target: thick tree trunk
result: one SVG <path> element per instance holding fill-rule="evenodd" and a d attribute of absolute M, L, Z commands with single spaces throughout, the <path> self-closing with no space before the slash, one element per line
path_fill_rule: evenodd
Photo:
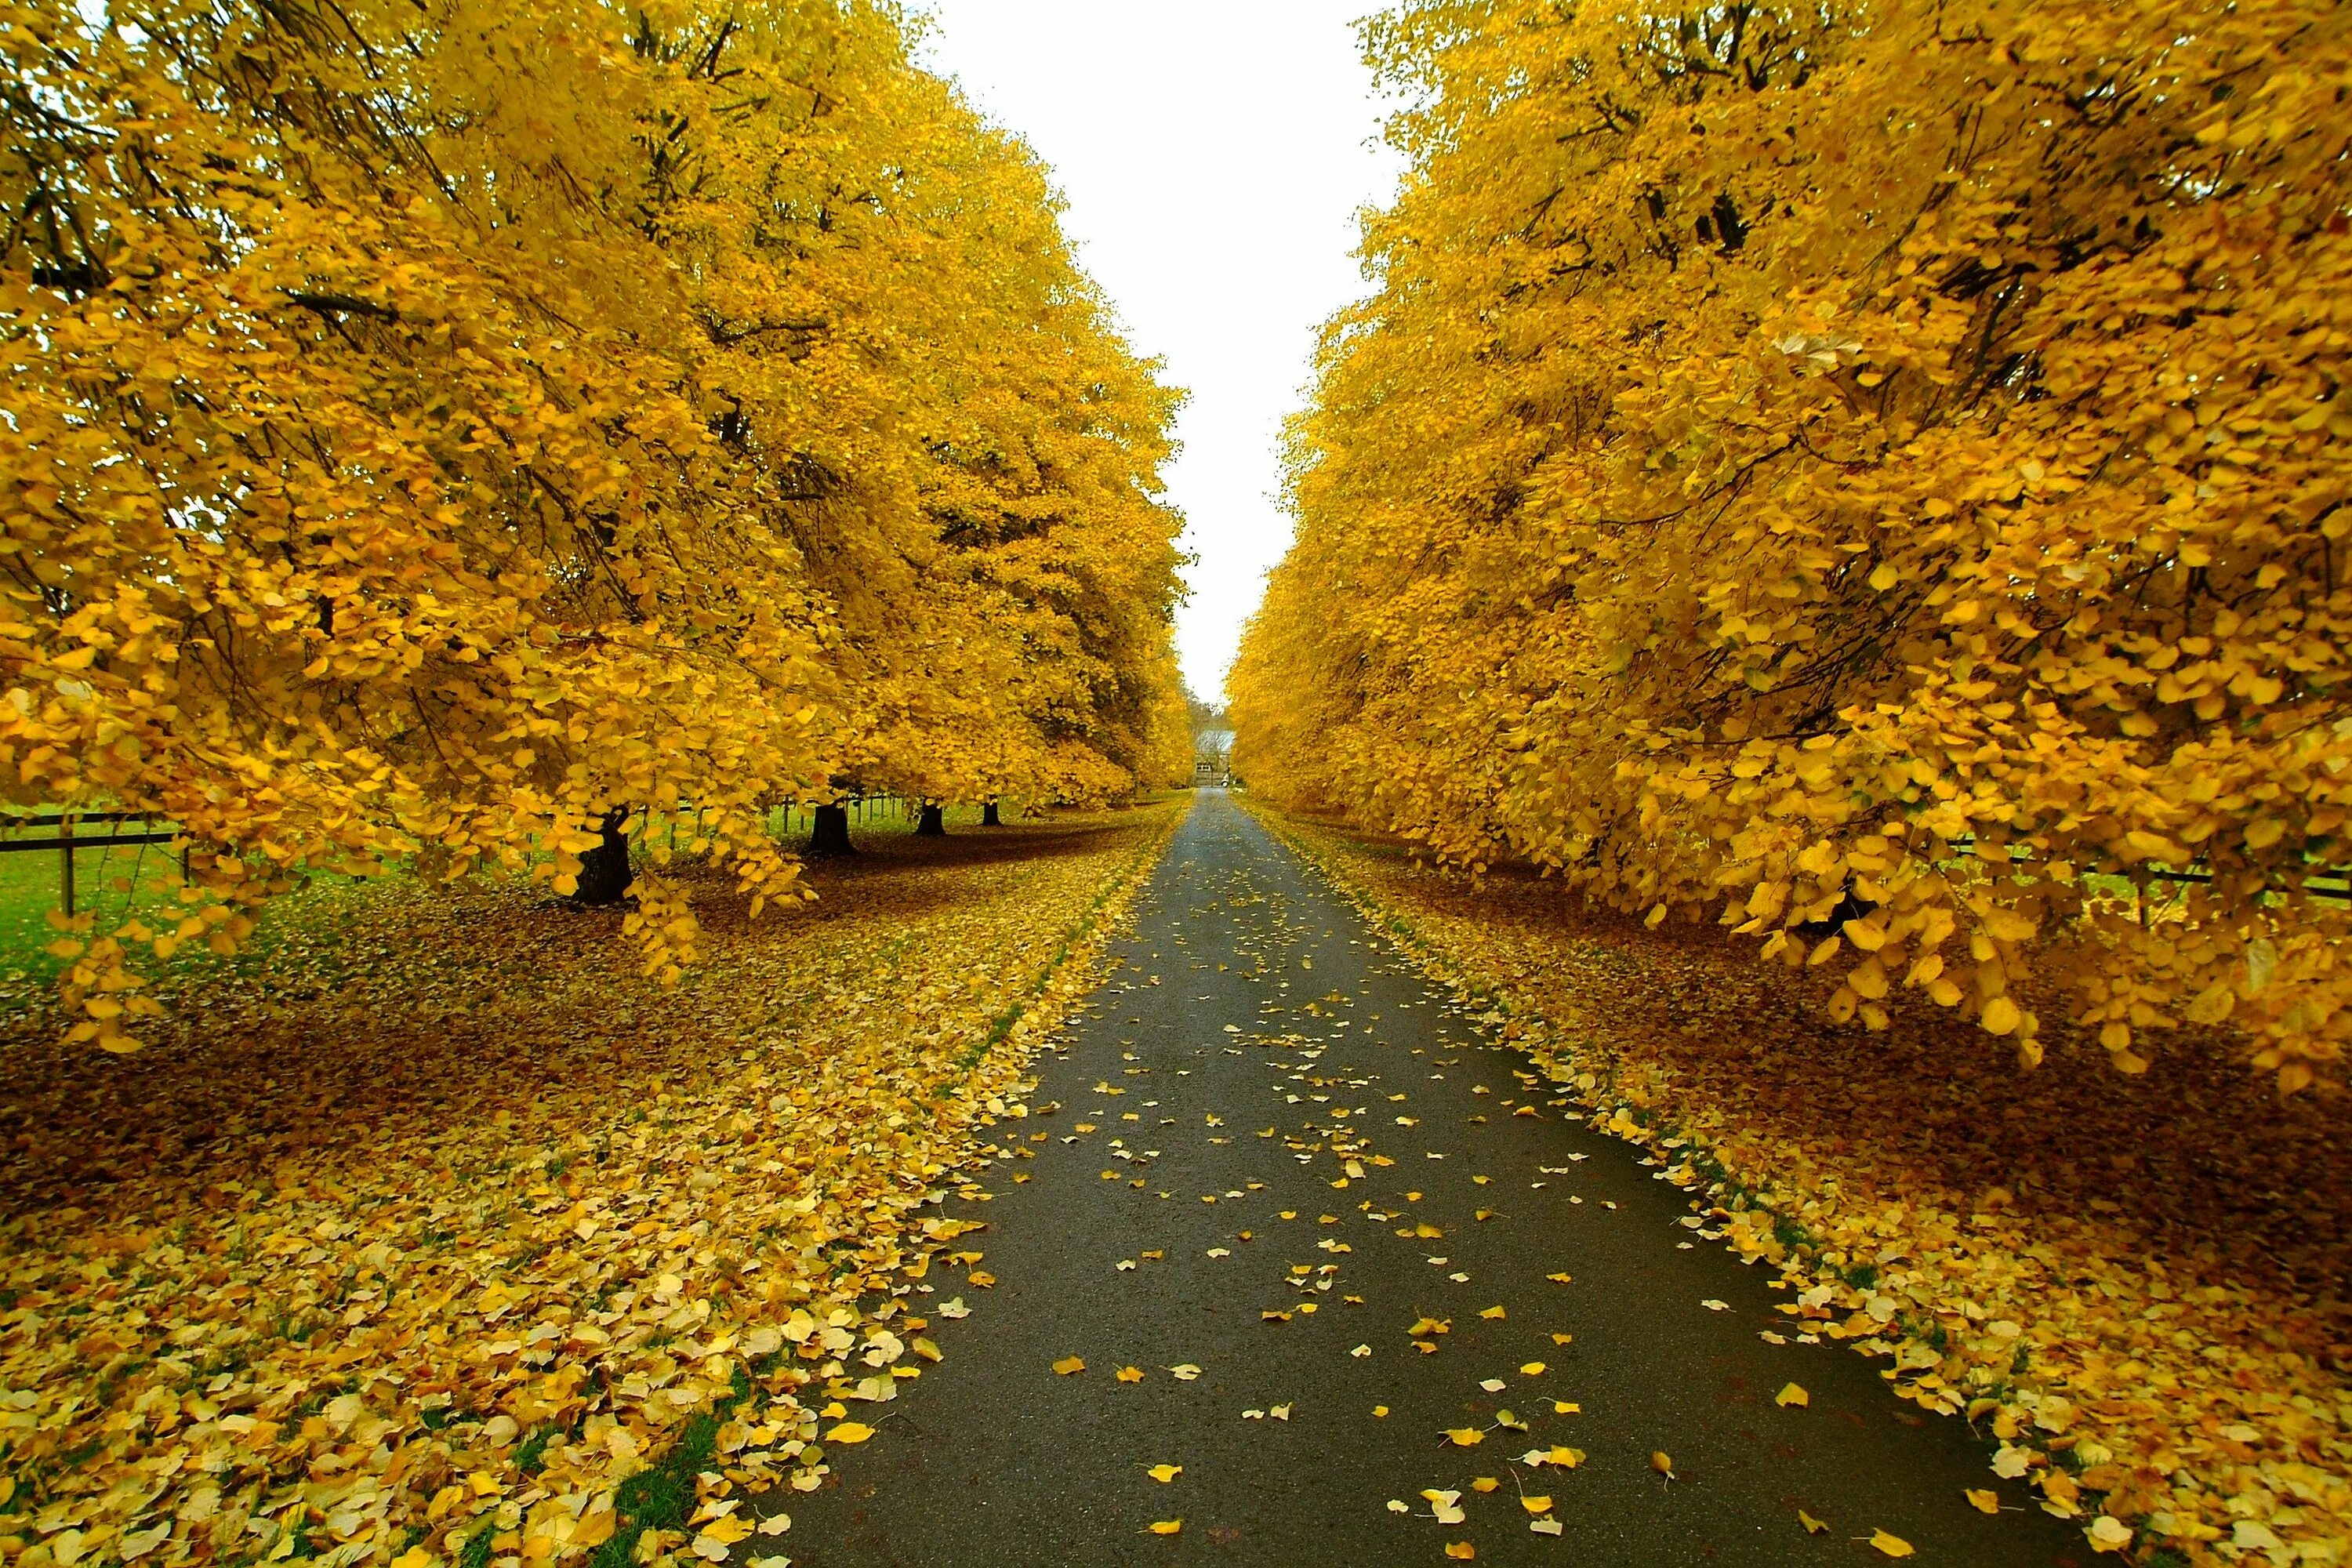
<path fill-rule="evenodd" d="M 936 804 L 925 804 L 921 808 L 920 817 L 915 832 L 918 837 L 944 837 L 943 807 Z"/>
<path fill-rule="evenodd" d="M 850 838 L 848 813 L 845 805 L 817 805 L 814 810 L 812 833 L 807 850 L 809 856 L 851 856 L 856 853 Z"/>
<path fill-rule="evenodd" d="M 998 802 L 992 798 L 985 802 L 982 823 L 983 826 L 993 827 L 1002 826 Z"/>
<path fill-rule="evenodd" d="M 633 881 L 629 841 L 624 830 L 630 813 L 625 808 L 614 808 L 605 813 L 600 822 L 601 842 L 583 855 L 573 897 L 574 902 L 585 906 L 604 906 L 620 902 Z"/>

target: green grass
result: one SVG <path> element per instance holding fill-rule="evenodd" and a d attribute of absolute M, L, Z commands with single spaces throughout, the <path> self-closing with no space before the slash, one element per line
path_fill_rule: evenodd
<path fill-rule="evenodd" d="M 683 1525 L 695 1500 L 697 1474 L 714 1464 L 719 1419 L 707 1412 L 691 1417 L 677 1443 L 654 1465 L 624 1479 L 614 1492 L 614 1507 L 617 1519 L 614 1532 L 592 1556 L 590 1568 L 629 1568 L 635 1562 L 639 1536 L 645 1530 L 677 1530 Z"/>
<path fill-rule="evenodd" d="M 494 1520 L 485 1520 L 466 1542 L 458 1558 L 460 1568 L 488 1568 L 497 1531 Z"/>
<path fill-rule="evenodd" d="M 362 904 L 379 899 L 416 897 L 417 879 L 403 868 L 363 882 L 329 874 L 314 874 L 294 891 L 271 900 L 261 910 L 255 936 L 226 960 L 193 941 L 170 961 L 159 963 L 151 956 L 137 966 L 170 989 L 195 980 L 265 972 L 293 946 L 303 948 L 310 968 L 332 967 L 339 944 L 326 939 Z M 45 1005 L 66 962 L 46 950 L 58 935 L 48 918 L 61 910 L 61 851 L 27 851 L 0 855 L 0 1016 Z M 91 932 L 107 935 L 135 916 L 163 931 L 175 925 L 182 909 L 180 865 L 167 845 L 76 849 L 77 913 L 89 918 Z M 321 973 L 319 981 L 331 984 L 337 976 Z"/>
<path fill-rule="evenodd" d="M 64 963 L 44 951 L 58 934 L 48 922 L 50 913 L 61 910 L 62 851 L 31 850 L 0 854 L 0 999 L 47 988 Z M 181 875 L 176 858 L 165 844 L 77 849 L 74 854 L 78 911 L 93 914 L 96 930 L 110 931 L 135 913 L 152 918 L 174 909 Z M 40 829 L 39 837 L 54 837 L 54 829 Z"/>
<path fill-rule="evenodd" d="M 179 881 L 179 864 L 166 845 L 78 848 L 74 855 L 78 910 L 99 911 L 101 921 L 121 917 L 134 905 L 141 910 L 167 905 Z M 12 946 L 21 930 L 39 932 L 38 942 L 49 941 L 45 914 L 60 906 L 62 852 L 51 848 L 0 854 L 0 931 L 5 931 Z M 38 830 L 44 837 L 55 830 Z"/>
<path fill-rule="evenodd" d="M 338 943 L 324 939 L 374 899 L 415 899 L 424 889 L 406 868 L 396 867 L 383 876 L 362 881 L 325 873 L 311 875 L 296 891 L 270 900 L 260 911 L 256 934 L 233 958 L 221 959 L 194 942 L 162 966 L 151 959 L 138 966 L 170 988 L 201 978 L 265 972 L 291 949 L 300 947 L 310 982 L 328 986 L 350 977 L 338 969 Z M 28 850 L 0 855 L 0 1016 L 45 1005 L 66 962 L 46 951 L 58 935 L 48 918 L 61 908 L 61 850 Z M 79 848 L 74 853 L 77 908 L 99 935 L 110 932 L 135 916 L 163 929 L 176 923 L 181 883 L 178 858 L 168 844 Z M 851 807 L 852 833 L 870 837 L 913 833 L 918 807 L 894 798 L 879 798 Z M 637 836 L 640 867 L 674 842 L 681 854 L 695 836 L 694 815 L 684 811 L 675 816 L 656 813 Z M 805 842 L 811 825 L 806 811 L 779 806 L 770 814 L 769 827 L 789 850 Z M 973 804 L 948 806 L 944 821 L 949 832 L 980 831 L 982 807 Z M 1007 804 L 1008 823 L 1033 820 L 1041 809 Z M 47 838 L 54 828 L 26 830 Z"/>

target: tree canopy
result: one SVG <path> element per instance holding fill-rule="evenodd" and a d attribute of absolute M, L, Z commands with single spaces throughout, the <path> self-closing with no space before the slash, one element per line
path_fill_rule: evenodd
<path fill-rule="evenodd" d="M 1414 0 L 1368 25 L 1369 58 L 1408 100 L 1391 133 L 1413 163 L 1400 198 L 1364 230 L 1375 292 L 1326 331 L 1315 403 L 1289 432 L 1298 539 L 1250 630 L 1233 682 L 1239 768 L 1260 789 L 1404 833 L 1459 864 L 1521 858 L 1652 921 L 1711 912 L 1779 959 L 1843 975 L 1832 1011 L 1883 1027 L 1889 994 L 1913 987 L 2040 1060 L 2042 1024 L 2023 985 L 2039 970 L 2126 1072 L 2147 1066 L 2151 1035 L 2183 1020 L 2242 1025 L 2257 1065 L 2297 1089 L 2352 1036 L 2344 936 L 2352 596 L 2334 561 L 2347 530 L 2346 354 L 2352 304 L 2344 113 L 2350 17 L 2318 0 L 1575 6 L 1532 0 Z"/>
<path fill-rule="evenodd" d="M 878 788 L 927 796 L 1101 796 L 1184 770 L 1188 733 L 1170 644 L 1178 520 L 1158 497 L 1176 395 L 1123 343 L 1058 232 L 1058 204 L 1034 156 L 912 63 L 898 13 L 864 1 L 614 6 L 585 0 L 248 5 L 135 0 L 92 13 L 53 0 L 9 0 L 0 27 L 8 134 L 0 166 L 8 227 L 0 262 L 0 755 L 14 804 L 152 811 L 179 824 L 193 852 L 184 920 L 63 934 L 83 1037 L 126 1048 L 143 956 L 241 940 L 257 904 L 306 869 L 512 868 L 569 891 L 604 823 L 636 806 L 697 808 L 705 840 L 759 903 L 803 891 L 766 825 L 772 805 Z M 691 956 L 695 922 L 675 884 L 650 875 L 629 921 L 655 971 Z"/>

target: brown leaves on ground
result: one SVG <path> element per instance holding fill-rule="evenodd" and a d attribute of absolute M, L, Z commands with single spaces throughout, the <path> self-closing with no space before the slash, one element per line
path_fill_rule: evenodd
<path fill-rule="evenodd" d="M 2144 1522 L 2151 1540 L 2204 1562 L 2212 1543 L 2325 1542 L 2352 1534 L 2351 1320 L 2339 1283 L 2352 1272 L 2352 1152 L 2337 1135 L 2340 1110 L 2325 1099 L 2279 1102 L 2267 1084 L 2248 1080 L 2227 1046 L 2186 1038 L 2149 1074 L 2016 1073 L 2007 1057 L 1943 1013 L 1899 1006 L 1887 1032 L 1829 1024 L 1804 984 L 1705 932 L 1581 910 L 1557 885 L 1502 873 L 1475 881 L 1415 866 L 1404 852 L 1316 824 L 1281 826 L 1342 883 L 1407 920 L 1425 958 L 1465 984 L 1506 998 L 1488 1020 L 1596 1100 L 1596 1123 L 1656 1148 L 1695 1198 L 1708 1191 L 1690 1158 L 1704 1150 L 1756 1196 L 1712 1195 L 1708 1234 L 1795 1277 L 1786 1333 L 1814 1332 L 1896 1360 L 1898 1390 L 1927 1408 L 1966 1415 L 2001 1446 L 1995 1470 L 2036 1485 L 2049 1510 L 2098 1528 L 2085 1494 L 2105 1493 L 2105 1515 Z M 2052 1054 L 2101 1049 L 2056 1025 L 2044 1035 Z"/>
<path fill-rule="evenodd" d="M 447 1563 L 478 1529 L 533 1565 L 577 1559 L 613 1534 L 612 1490 L 703 1411 L 721 1416 L 703 1510 L 720 1521 L 719 1491 L 818 1478 L 824 1447 L 868 1437 L 899 1380 L 918 1374 L 923 1295 L 887 1295 L 959 1233 L 922 1207 L 971 1175 L 993 1115 L 1016 1115 L 1024 1052 L 1091 983 L 1095 947 L 1173 822 L 1158 810 L 929 845 L 875 840 L 858 863 L 824 871 L 821 903 L 753 924 L 713 879 L 706 963 L 674 992 L 639 975 L 614 915 L 577 913 L 520 888 L 361 901 L 329 951 L 284 952 L 278 979 L 186 999 L 173 1035 L 131 1065 L 59 1045 L 38 1020 L 24 1022 L 0 1058 L 8 1109 L 0 1324 L 0 1531 L 25 1542 L 24 1568 L 128 1559 L 161 1563 L 316 1553 L 334 1568 L 417 1551 Z M 334 984 L 312 984 L 330 953 L 349 965 Z"/>

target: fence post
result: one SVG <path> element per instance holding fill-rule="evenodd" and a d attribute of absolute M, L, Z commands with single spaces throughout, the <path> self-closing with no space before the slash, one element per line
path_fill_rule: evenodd
<path fill-rule="evenodd" d="M 59 828 L 61 864 L 60 878 L 63 909 L 69 919 L 75 914 L 76 891 L 72 818 L 62 811 L 59 815 Z"/>

